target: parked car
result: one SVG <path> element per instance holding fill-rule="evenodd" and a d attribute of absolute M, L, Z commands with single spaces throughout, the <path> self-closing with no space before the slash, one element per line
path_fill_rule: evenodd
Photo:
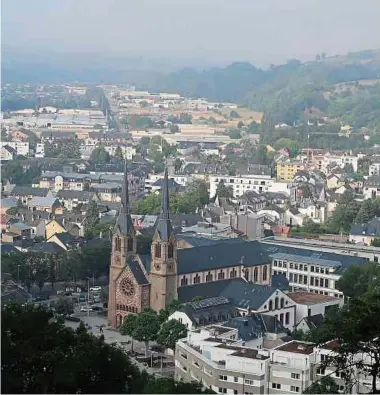
<path fill-rule="evenodd" d="M 66 316 L 66 320 L 69 321 L 75 322 L 79 322 L 81 321 L 80 318 L 70 315 L 71 316 Z"/>
<path fill-rule="evenodd" d="M 93 310 L 91 307 L 83 306 L 82 306 L 80 310 L 80 312 L 89 312 Z"/>
<path fill-rule="evenodd" d="M 93 286 L 95 287 L 90 287 L 90 291 L 95 292 L 101 291 L 101 287 L 99 286 Z"/>

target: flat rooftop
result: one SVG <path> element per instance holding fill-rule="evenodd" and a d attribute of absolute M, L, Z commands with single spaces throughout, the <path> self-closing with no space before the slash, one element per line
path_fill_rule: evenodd
<path fill-rule="evenodd" d="M 314 346 L 310 343 L 301 342 L 297 341 L 290 341 L 292 342 L 286 343 L 276 348 L 276 350 L 301 354 L 308 355 L 312 354 Z"/>
<path fill-rule="evenodd" d="M 290 292 L 286 295 L 291 298 L 295 303 L 300 304 L 310 305 L 334 301 L 338 300 L 338 299 L 332 296 L 323 295 L 309 292 Z"/>

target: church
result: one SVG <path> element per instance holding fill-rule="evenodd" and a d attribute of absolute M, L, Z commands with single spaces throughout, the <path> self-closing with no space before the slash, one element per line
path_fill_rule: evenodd
<path fill-rule="evenodd" d="M 233 243 L 234 239 L 220 240 L 208 240 L 202 244 L 192 243 L 190 237 L 175 234 L 170 218 L 168 175 L 167 168 L 165 172 L 162 193 L 161 212 L 157 220 L 149 254 L 144 256 L 136 253 L 136 233 L 131 217 L 128 187 L 128 175 L 127 162 L 125 162 L 124 177 L 120 211 L 113 231 L 109 281 L 108 323 L 114 327 L 120 325 L 127 314 L 140 312 L 148 307 L 158 311 L 164 308 L 172 300 L 177 298 L 185 302 L 181 296 L 181 291 L 190 286 L 192 294 L 196 294 L 199 287 L 199 296 L 203 296 L 204 289 L 201 285 L 208 283 L 223 283 L 233 280 L 241 279 L 241 281 L 265 285 L 271 285 L 271 260 L 268 254 L 257 241 Z"/>

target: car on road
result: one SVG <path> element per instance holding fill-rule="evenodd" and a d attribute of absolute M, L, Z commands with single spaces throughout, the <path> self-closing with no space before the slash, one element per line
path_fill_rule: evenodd
<path fill-rule="evenodd" d="M 80 308 L 80 312 L 90 312 L 94 310 L 90 307 L 84 306 L 83 306 Z"/>
<path fill-rule="evenodd" d="M 93 286 L 95 287 L 90 287 L 90 291 L 95 292 L 101 291 L 101 287 L 99 286 Z"/>

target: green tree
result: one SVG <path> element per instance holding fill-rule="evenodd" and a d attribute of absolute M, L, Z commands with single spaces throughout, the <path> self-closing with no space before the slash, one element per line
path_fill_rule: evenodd
<path fill-rule="evenodd" d="M 228 132 L 229 137 L 232 139 L 240 139 L 242 137 L 241 132 L 239 129 L 230 129 Z"/>
<path fill-rule="evenodd" d="M 216 192 L 216 196 L 220 197 L 231 198 L 233 197 L 233 190 L 231 186 L 226 186 L 223 181 L 220 181 L 217 187 Z"/>
<path fill-rule="evenodd" d="M 216 392 L 204 387 L 199 381 L 186 382 L 181 380 L 180 381 L 176 381 L 170 378 L 154 378 L 150 376 L 145 385 L 142 393 L 147 394 L 211 394 Z"/>
<path fill-rule="evenodd" d="M 127 314 L 129 315 L 125 316 L 123 321 L 119 328 L 119 330 L 122 335 L 131 337 L 131 350 L 133 353 L 133 343 L 135 332 L 137 329 L 137 322 L 138 316 L 135 314 Z"/>
<path fill-rule="evenodd" d="M 59 297 L 55 305 L 56 311 L 58 314 L 62 314 L 67 315 L 72 314 L 74 311 L 74 307 L 72 301 L 65 297 Z"/>
<path fill-rule="evenodd" d="M 140 101 L 140 107 L 145 108 L 149 106 L 149 103 L 147 101 L 143 100 L 144 101 Z"/>
<path fill-rule="evenodd" d="M 157 343 L 161 345 L 166 348 L 175 349 L 176 342 L 180 339 L 187 337 L 187 329 L 185 325 L 176 320 L 172 319 L 162 324 L 161 328 L 157 336 Z"/>
<path fill-rule="evenodd" d="M 137 315 L 136 326 L 133 337 L 138 341 L 144 342 L 146 347 L 146 356 L 148 352 L 149 342 L 155 340 L 157 336 L 160 329 L 160 321 L 158 316 L 156 312 L 151 309 L 145 309 Z"/>
<path fill-rule="evenodd" d="M 174 124 L 171 124 L 169 130 L 170 128 L 170 133 L 174 134 L 175 133 L 179 133 L 180 131 L 180 127 L 179 129 L 178 125 Z"/>
<path fill-rule="evenodd" d="M 378 247 L 380 247 L 380 238 L 374 238 L 371 242 L 371 246 Z"/>
<path fill-rule="evenodd" d="M 237 128 L 240 129 L 243 127 L 244 127 L 244 122 L 243 121 L 239 121 L 237 125 Z"/>
<path fill-rule="evenodd" d="M 284 148 L 286 148 L 289 152 L 292 157 L 296 156 L 299 150 L 299 144 L 295 141 L 288 138 L 281 138 L 277 140 L 274 146 L 275 149 L 278 150 Z"/>
<path fill-rule="evenodd" d="M 360 208 L 355 218 L 355 222 L 358 223 L 368 223 L 375 215 L 375 208 L 373 203 L 371 199 L 366 199 L 368 200 L 365 200 L 361 203 Z"/>
<path fill-rule="evenodd" d="M 368 291 L 380 287 L 380 267 L 377 263 L 370 262 L 370 263 L 351 265 L 344 273 L 336 283 L 336 287 L 347 297 L 359 297 L 365 294 Z"/>
<path fill-rule="evenodd" d="M 313 198 L 313 193 L 311 188 L 309 184 L 304 184 L 298 189 L 302 191 L 302 197 L 306 199 Z"/>
<path fill-rule="evenodd" d="M 124 158 L 124 157 L 121 147 L 118 145 L 115 151 L 115 157 L 122 159 Z"/>
<path fill-rule="evenodd" d="M 99 215 L 99 209 L 97 204 L 95 201 L 91 200 L 88 205 L 86 214 L 84 222 L 84 225 L 85 235 L 89 236 L 93 236 L 93 232 L 95 227 L 99 224 L 100 220 Z"/>
<path fill-rule="evenodd" d="M 176 158 L 174 163 L 175 173 L 178 174 L 183 164 L 183 162 L 180 158 Z"/>
<path fill-rule="evenodd" d="M 2 309 L 2 361 L 1 384 L 3 393 L 131 393 L 138 393 L 144 384 L 140 380 L 140 372 L 130 361 L 122 350 L 105 343 L 103 337 L 97 338 L 87 332 L 83 325 L 75 331 L 52 319 L 51 314 L 43 308 L 36 309 L 30 305 L 23 307 L 19 305 L 11 305 Z"/>
<path fill-rule="evenodd" d="M 22 179 L 23 175 L 23 170 L 22 165 L 20 161 L 9 161 L 4 165 L 3 164 L 1 172 L 2 176 L 2 179 L 5 180 L 9 181 L 8 180 L 12 183 L 19 184 Z"/>
<path fill-rule="evenodd" d="M 92 163 L 101 165 L 104 164 L 109 163 L 110 159 L 110 155 L 109 154 L 105 149 L 104 147 L 96 147 L 92 152 L 90 158 L 90 160 Z"/>
<path fill-rule="evenodd" d="M 182 304 L 178 299 L 174 299 L 165 307 L 166 308 L 161 310 L 160 309 L 159 316 L 161 323 L 162 323 L 166 322 L 170 315 L 179 310 L 182 305 Z"/>
<path fill-rule="evenodd" d="M 326 376 L 321 379 L 321 380 L 313 382 L 310 386 L 303 391 L 303 394 L 338 394 L 339 392 L 339 385 L 337 385 L 336 381 L 330 376 Z"/>

